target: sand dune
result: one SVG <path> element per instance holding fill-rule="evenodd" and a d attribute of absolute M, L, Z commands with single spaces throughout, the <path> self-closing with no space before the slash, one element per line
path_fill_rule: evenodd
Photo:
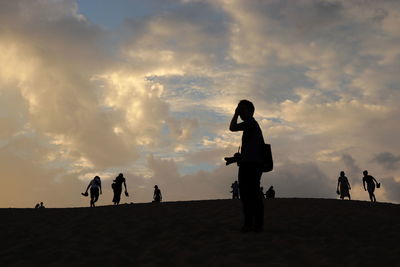
<path fill-rule="evenodd" d="M 240 234 L 241 218 L 240 202 L 233 200 L 220 200 L 140 204 L 87 208 L 45 209 L 41 210 L 27 209 L 1 209 L 0 258 L 1 266 L 147 266 L 296 266 L 307 264 L 311 266 L 398 266 L 400 257 L 400 206 L 392 204 L 316 199 L 277 199 L 265 202 L 266 218 L 265 232 Z"/>

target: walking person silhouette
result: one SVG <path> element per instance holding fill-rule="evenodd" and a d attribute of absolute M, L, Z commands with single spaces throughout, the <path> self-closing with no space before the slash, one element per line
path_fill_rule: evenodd
<path fill-rule="evenodd" d="M 367 170 L 366 169 L 363 173 L 364 176 L 362 180 L 363 180 L 363 186 L 365 191 L 368 191 L 371 202 L 376 202 L 376 198 L 374 193 L 375 189 L 375 183 L 377 188 L 381 187 L 380 186 L 380 185 L 373 176 L 369 175 Z M 365 184 L 367 184 L 367 189 L 365 188 Z"/>
<path fill-rule="evenodd" d="M 125 196 L 129 196 L 128 192 L 127 191 L 126 180 L 121 172 L 115 179 L 112 184 L 113 194 L 114 192 L 113 201 L 114 205 L 119 205 L 121 197 L 122 189 L 122 185 L 124 185 L 125 189 Z"/>
<path fill-rule="evenodd" d="M 239 168 L 238 175 L 240 195 L 242 202 L 244 218 L 244 224 L 241 230 L 243 232 L 253 231 L 258 232 L 263 232 L 264 216 L 264 209 L 263 198 L 260 193 L 260 181 L 262 174 L 262 170 L 263 154 L 262 149 L 264 145 L 264 141 L 261 129 L 259 125 L 253 116 L 255 109 L 253 103 L 247 100 L 241 100 L 238 105 L 231 121 L 229 129 L 233 132 L 239 131 L 243 131 L 242 138 L 242 142 L 240 158 L 238 161 Z M 238 123 L 238 118 L 240 117 L 243 122 Z"/>
<path fill-rule="evenodd" d="M 240 197 L 239 189 L 239 185 L 237 181 L 234 181 L 234 184 L 233 182 L 231 186 L 232 190 L 231 192 L 232 194 L 232 199 L 239 199 Z"/>
<path fill-rule="evenodd" d="M 345 197 L 348 197 L 350 201 L 351 199 L 350 192 L 349 192 L 351 189 L 351 187 L 346 176 L 344 171 L 341 171 L 340 173 L 340 177 L 338 178 L 337 191 L 340 195 L 340 197 L 343 201 Z M 339 189 L 340 187 L 340 191 Z"/>
<path fill-rule="evenodd" d="M 154 187 L 153 202 L 161 202 L 162 200 L 162 196 L 161 191 L 156 184 Z"/>
<path fill-rule="evenodd" d="M 273 186 L 269 186 L 271 187 L 266 191 L 265 196 L 267 199 L 274 199 L 275 197 L 275 189 L 274 191 Z"/>
<path fill-rule="evenodd" d="M 87 191 L 88 191 L 90 187 L 90 199 L 91 197 L 90 203 L 90 207 L 95 207 L 95 203 L 98 201 L 99 195 L 100 194 L 102 194 L 101 181 L 100 177 L 99 176 L 95 176 L 90 182 L 86 190 L 82 195 L 86 196 L 88 195 Z"/>

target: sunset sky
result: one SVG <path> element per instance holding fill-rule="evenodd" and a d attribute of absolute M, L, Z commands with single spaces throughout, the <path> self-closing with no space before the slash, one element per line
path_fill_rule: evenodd
<path fill-rule="evenodd" d="M 276 170 L 263 175 L 262 182 L 265 189 L 274 184 L 278 197 L 313 197 L 336 198 L 337 179 L 341 170 L 345 171 L 352 186 L 352 199 L 367 200 L 369 195 L 362 188 L 362 171 L 366 169 L 383 184 L 377 191 L 377 201 L 400 202 L 400 0 L 297 0 L 179 0 L 78 0 L 0 0 L 0 207 L 32 207 L 42 200 L 47 207 L 89 206 L 89 199 L 81 196 L 91 178 L 100 175 L 104 190 L 98 205 L 110 205 L 112 198 L 111 182 L 120 171 L 126 176 L 130 198 L 122 197 L 122 202 L 148 202 L 152 200 L 153 185 L 158 184 L 166 201 L 201 199 L 230 198 L 230 186 L 237 176 L 237 166 L 225 166 L 223 158 L 237 152 L 241 134 L 228 132 L 229 123 L 239 99 L 250 99 L 256 106 L 255 118 L 261 125 L 266 141 L 272 144 Z"/>

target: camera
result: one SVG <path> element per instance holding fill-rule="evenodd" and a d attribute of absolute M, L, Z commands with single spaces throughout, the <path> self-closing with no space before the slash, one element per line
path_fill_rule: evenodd
<path fill-rule="evenodd" d="M 241 154 L 237 152 L 238 153 L 235 153 L 233 157 L 226 157 L 224 158 L 226 162 L 226 165 L 229 165 L 236 162 L 239 167 L 239 163 L 241 159 Z"/>

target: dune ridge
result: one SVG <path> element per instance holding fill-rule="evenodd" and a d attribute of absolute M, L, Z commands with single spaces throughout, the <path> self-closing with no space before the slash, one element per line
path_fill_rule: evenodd
<path fill-rule="evenodd" d="M 329 199 L 309 199 L 283 198 L 265 201 L 265 231 L 261 233 L 242 233 L 238 231 L 241 225 L 241 203 L 237 200 L 217 200 L 132 204 L 117 206 L 105 206 L 93 208 L 63 208 L 38 210 L 32 209 L 0 209 L 2 229 L 0 233 L 0 266 L 120 266 L 125 265 L 148 266 L 290 266 L 304 264 L 315 266 L 334 266 L 338 265 L 351 266 L 398 266 L 400 251 L 399 241 L 400 237 L 400 205 L 385 203 L 371 203 L 363 201 L 344 201 Z"/>

